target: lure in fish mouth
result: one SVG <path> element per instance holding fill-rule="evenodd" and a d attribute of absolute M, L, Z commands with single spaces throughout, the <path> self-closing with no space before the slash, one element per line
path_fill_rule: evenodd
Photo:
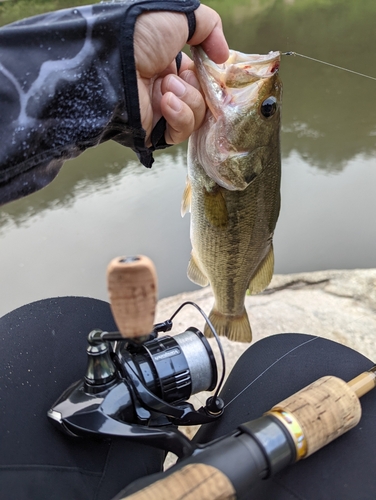
<path fill-rule="evenodd" d="M 208 108 L 204 123 L 190 138 L 188 150 L 188 178 L 182 204 L 182 215 L 191 210 L 191 231 L 192 253 L 188 268 L 188 277 L 194 282 L 202 286 L 211 285 L 215 300 L 214 306 L 209 316 L 218 333 L 233 340 L 250 342 L 252 338 L 251 329 L 243 301 L 247 290 L 252 294 L 260 293 L 269 283 L 273 275 L 274 263 L 272 239 L 280 208 L 280 182 L 281 170 L 280 147 L 280 114 L 282 87 L 278 74 L 281 53 L 273 51 L 266 55 L 248 54 L 232 51 L 227 62 L 219 66 L 210 60 L 201 47 L 194 47 L 192 51 L 200 83 L 204 92 Z"/>

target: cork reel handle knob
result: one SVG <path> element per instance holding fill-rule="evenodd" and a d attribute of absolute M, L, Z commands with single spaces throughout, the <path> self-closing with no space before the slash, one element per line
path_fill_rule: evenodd
<path fill-rule="evenodd" d="M 153 328 L 157 298 L 157 277 L 155 268 L 153 263 L 148 257 L 142 256 L 134 257 L 117 257 L 110 262 L 107 269 L 107 280 L 111 309 L 119 331 L 123 337 L 127 338 L 140 339 L 148 335 L 152 332 Z"/>

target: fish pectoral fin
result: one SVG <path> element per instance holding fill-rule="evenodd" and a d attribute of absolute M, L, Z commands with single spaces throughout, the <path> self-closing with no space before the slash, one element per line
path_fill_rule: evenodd
<path fill-rule="evenodd" d="M 247 313 L 245 308 L 240 316 L 232 316 L 223 314 L 213 308 L 209 315 L 209 319 L 214 327 L 218 335 L 225 336 L 230 340 L 241 342 L 252 342 L 252 333 Z M 204 333 L 206 337 L 213 337 L 211 330 L 207 324 L 205 326 Z"/>
<path fill-rule="evenodd" d="M 264 259 L 259 266 L 255 275 L 251 280 L 248 288 L 248 292 L 251 296 L 262 292 L 269 284 L 272 278 L 274 270 L 274 254 L 273 247 L 272 245 L 267 255 Z"/>
<path fill-rule="evenodd" d="M 188 265 L 187 274 L 189 279 L 193 282 L 201 286 L 206 286 L 210 283 L 207 277 L 201 270 L 198 265 L 194 256 L 192 252 L 191 258 Z"/>
<path fill-rule="evenodd" d="M 221 188 L 217 188 L 216 190 L 210 191 L 205 190 L 204 195 L 204 210 L 205 216 L 209 223 L 213 226 L 217 228 L 225 228 L 228 223 L 228 213 L 226 203 L 222 193 Z"/>
<path fill-rule="evenodd" d="M 188 178 L 188 176 L 186 180 L 186 185 L 183 194 L 181 205 L 181 215 L 183 218 L 186 213 L 191 211 L 191 202 L 192 190 L 190 182 Z"/>

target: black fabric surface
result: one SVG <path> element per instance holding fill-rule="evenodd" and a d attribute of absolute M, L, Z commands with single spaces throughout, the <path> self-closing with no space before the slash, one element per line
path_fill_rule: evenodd
<path fill-rule="evenodd" d="M 22 307 L 0 319 L 0 440 L 1 444 L 0 465 L 0 499 L 63 500 L 99 499 L 108 500 L 135 478 L 160 471 L 165 453 L 143 445 L 126 442 L 122 439 L 102 440 L 71 438 L 61 433 L 47 420 L 47 411 L 64 390 L 75 381 L 83 377 L 86 366 L 87 334 L 95 328 L 111 331 L 117 330 L 108 304 L 99 300 L 75 297 L 42 300 Z"/>
<path fill-rule="evenodd" d="M 276 404 L 322 376 L 333 375 L 348 381 L 363 371 L 370 369 L 374 363 L 355 351 L 331 341 L 302 334 L 284 334 L 269 337 L 256 343 L 247 350 L 236 364 L 221 394 L 227 406 L 224 417 L 214 424 L 203 426 L 196 437 L 198 442 L 208 442 L 230 432 L 242 423 L 257 418 Z M 376 496 L 376 459 L 375 455 L 376 437 L 376 394 L 375 389 L 361 398 L 363 416 L 357 427 L 308 458 L 286 469 L 271 479 L 260 481 L 245 498 L 255 500 L 273 499 L 284 500 L 374 500 Z"/>
<path fill-rule="evenodd" d="M 0 436 L 2 452 L 0 458 L 0 500 L 19 499 L 110 499 L 132 482 L 160 471 L 165 453 L 149 447 L 114 439 L 106 441 L 71 438 L 61 433 L 51 425 L 46 416 L 47 411 L 64 390 L 74 381 L 82 378 L 86 365 L 86 339 L 88 332 L 95 328 L 112 331 L 116 329 L 108 304 L 94 299 L 71 297 L 44 300 L 21 307 L 0 319 Z M 370 368 L 373 363 L 358 353 L 334 342 L 301 334 L 283 334 L 267 338 L 252 345 L 237 362 L 222 392 L 226 404 L 225 415 L 216 423 L 203 426 L 196 437 L 199 442 L 207 442 L 232 431 L 241 423 L 257 418 L 275 404 L 321 376 L 334 375 L 349 380 L 361 372 Z M 246 498 L 252 499 L 303 500 L 349 499 L 370 500 L 376 499 L 376 462 L 373 451 L 376 441 L 376 394 L 372 392 L 361 398 L 363 417 L 358 426 L 309 458 L 291 466 L 273 478 L 256 485 Z"/>

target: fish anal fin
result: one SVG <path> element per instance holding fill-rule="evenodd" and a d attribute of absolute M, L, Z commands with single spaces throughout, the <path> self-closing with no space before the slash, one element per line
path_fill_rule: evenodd
<path fill-rule="evenodd" d="M 205 190 L 204 195 L 204 208 L 205 216 L 209 223 L 213 226 L 217 228 L 225 228 L 228 223 L 228 213 L 225 199 L 224 198 L 221 189 L 217 188 L 216 190 L 210 191 Z"/>
<path fill-rule="evenodd" d="M 187 274 L 189 279 L 193 282 L 201 286 L 207 286 L 209 283 L 209 281 L 205 274 L 203 273 L 199 267 L 193 254 L 192 252 L 192 254 L 188 265 Z"/>
<path fill-rule="evenodd" d="M 214 308 L 213 308 L 209 315 L 209 319 L 213 325 L 218 335 L 225 336 L 232 341 L 245 342 L 250 343 L 252 340 L 252 333 L 251 328 L 246 310 L 244 309 L 242 314 L 239 316 L 226 315 L 219 312 Z M 211 330 L 208 325 L 205 325 L 204 333 L 206 337 L 213 337 Z"/>
<path fill-rule="evenodd" d="M 184 217 L 184 215 L 188 212 L 190 212 L 191 207 L 191 203 L 192 189 L 188 177 L 187 178 L 185 188 L 183 194 L 181 205 L 181 216 Z"/>
<path fill-rule="evenodd" d="M 272 278 L 274 270 L 274 256 L 273 247 L 272 245 L 267 255 L 261 263 L 258 268 L 256 273 L 251 280 L 248 288 L 248 292 L 251 296 L 262 292 L 269 284 Z"/>

